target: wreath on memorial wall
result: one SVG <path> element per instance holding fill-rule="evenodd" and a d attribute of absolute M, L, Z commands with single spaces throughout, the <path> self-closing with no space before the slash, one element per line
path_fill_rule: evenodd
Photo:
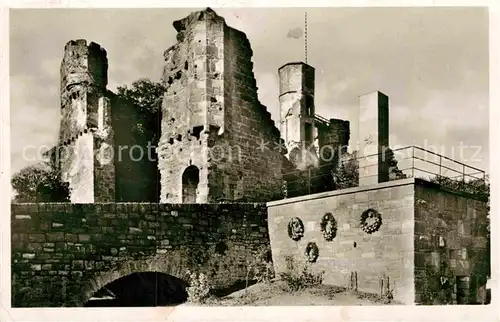
<path fill-rule="evenodd" d="M 288 224 L 288 234 L 289 236 L 292 240 L 297 241 L 301 239 L 304 235 L 304 227 L 303 223 L 300 218 L 296 217 L 293 217 Z"/>
<path fill-rule="evenodd" d="M 380 213 L 379 213 L 373 209 L 368 209 L 362 213 L 360 222 L 360 226 L 363 231 L 368 234 L 371 234 L 379 230 L 380 227 L 382 223 L 382 219 Z"/>
<path fill-rule="evenodd" d="M 305 255 L 307 258 L 308 262 L 314 263 L 317 259 L 319 256 L 319 250 L 315 242 L 309 242 L 306 247 L 305 254 Z"/>
<path fill-rule="evenodd" d="M 331 213 L 326 213 L 322 218 L 320 225 L 322 234 L 325 239 L 325 240 L 329 241 L 333 240 L 336 236 L 337 228 L 337 222 L 334 217 Z"/>

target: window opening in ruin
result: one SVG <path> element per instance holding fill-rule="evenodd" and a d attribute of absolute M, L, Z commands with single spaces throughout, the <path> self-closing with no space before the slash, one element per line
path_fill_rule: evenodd
<path fill-rule="evenodd" d="M 305 123 L 305 140 L 307 143 L 311 143 L 313 140 L 313 127 L 311 123 Z"/>
<path fill-rule="evenodd" d="M 199 170 L 196 166 L 192 165 L 186 168 L 182 176 L 182 203 L 196 203 L 196 196 L 198 188 L 199 178 Z"/>
<path fill-rule="evenodd" d="M 172 138 L 169 139 L 169 144 L 173 144 L 174 143 L 174 139 Z"/>
<path fill-rule="evenodd" d="M 173 81 L 172 77 L 169 77 L 168 82 L 169 86 L 170 85 L 174 82 Z"/>
<path fill-rule="evenodd" d="M 178 71 L 175 76 L 175 79 L 178 80 L 181 78 L 182 74 L 182 72 L 180 71 Z"/>
<path fill-rule="evenodd" d="M 188 62 L 186 61 L 184 65 L 184 69 L 187 70 L 188 70 Z"/>
<path fill-rule="evenodd" d="M 212 103 L 216 103 L 217 101 L 217 99 L 215 97 L 211 96 L 210 99 Z"/>
<path fill-rule="evenodd" d="M 192 133 L 191 135 L 195 137 L 196 137 L 197 140 L 201 139 L 200 138 L 201 132 L 203 131 L 204 127 L 202 126 L 195 126 L 197 127 L 193 127 Z"/>
<path fill-rule="evenodd" d="M 102 130 L 104 127 L 104 98 L 100 97 L 98 103 L 98 125 L 97 125 L 100 130 Z"/>
<path fill-rule="evenodd" d="M 306 112 L 308 116 L 312 116 L 314 114 L 314 110 L 313 97 L 309 96 L 306 96 Z"/>
<path fill-rule="evenodd" d="M 176 139 L 179 141 L 183 140 L 182 139 L 182 135 L 178 134 L 180 135 L 177 135 Z"/>

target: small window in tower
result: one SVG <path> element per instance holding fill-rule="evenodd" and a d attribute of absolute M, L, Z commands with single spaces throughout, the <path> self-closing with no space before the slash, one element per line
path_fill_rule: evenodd
<path fill-rule="evenodd" d="M 198 140 L 200 139 L 200 135 L 204 128 L 203 126 L 197 126 L 193 128 L 192 133 L 191 135 L 195 137 L 196 137 L 197 141 Z"/>
<path fill-rule="evenodd" d="M 104 127 L 104 116 L 105 118 L 104 111 L 104 99 L 105 98 L 101 97 L 98 102 L 98 127 L 101 131 Z"/>
<path fill-rule="evenodd" d="M 308 95 L 307 97 L 306 95 L 306 112 L 308 116 L 310 116 L 314 115 L 314 101 L 313 97 Z"/>
<path fill-rule="evenodd" d="M 311 123 L 305 123 L 305 141 L 309 143 L 311 143 L 313 140 L 313 127 Z"/>

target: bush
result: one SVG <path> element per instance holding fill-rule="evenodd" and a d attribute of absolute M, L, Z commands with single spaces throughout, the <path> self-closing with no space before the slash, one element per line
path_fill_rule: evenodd
<path fill-rule="evenodd" d="M 318 274 L 310 272 L 308 264 L 304 264 L 301 270 L 297 271 L 297 266 L 294 261 L 292 257 L 286 257 L 287 265 L 287 271 L 279 274 L 280 279 L 285 282 L 289 290 L 294 292 L 303 289 L 310 287 L 315 286 L 322 284 L 323 280 L 324 271 Z"/>
<path fill-rule="evenodd" d="M 204 303 L 206 299 L 208 299 L 210 292 L 211 288 L 208 282 L 208 279 L 206 275 L 202 273 L 193 273 L 188 271 L 189 285 L 187 289 L 188 297 L 188 302 L 195 303 Z"/>
<path fill-rule="evenodd" d="M 246 283 L 248 287 L 248 284 L 250 275 L 252 275 L 253 279 L 259 283 L 270 283 L 275 277 L 273 264 L 271 258 L 271 251 L 270 246 L 266 245 L 258 249 L 253 252 L 249 262 L 247 264 L 247 274 Z"/>

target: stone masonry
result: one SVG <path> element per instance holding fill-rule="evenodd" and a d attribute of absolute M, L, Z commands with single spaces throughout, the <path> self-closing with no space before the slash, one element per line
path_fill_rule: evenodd
<path fill-rule="evenodd" d="M 359 150 L 360 154 L 359 169 L 359 182 L 360 186 L 389 181 L 389 165 L 386 159 L 386 154 L 389 147 L 389 100 L 388 96 L 378 91 L 359 96 L 359 135 L 360 145 Z"/>
<path fill-rule="evenodd" d="M 69 182 L 69 187 L 71 191 L 71 202 L 78 203 L 88 203 L 115 200 L 115 173 L 114 162 L 108 158 L 114 146 L 114 132 L 111 126 L 109 115 L 111 111 L 109 99 L 106 95 L 107 75 L 107 55 L 105 50 L 95 43 L 88 44 L 85 40 L 69 41 L 65 47 L 61 68 L 61 123 L 57 157 L 60 161 L 63 181 Z M 98 157 L 94 157 L 95 151 L 102 151 Z"/>
<path fill-rule="evenodd" d="M 61 65 L 61 123 L 57 157 L 64 181 L 69 182 L 71 203 L 125 201 L 156 201 L 174 203 L 197 203 L 227 201 L 266 201 L 282 198 L 283 176 L 294 171 L 299 178 L 305 176 L 297 171 L 312 169 L 329 161 L 333 165 L 338 158 L 338 146 L 347 146 L 349 139 L 349 122 L 341 120 L 323 120 L 314 113 L 314 68 L 302 62 L 284 64 L 278 71 L 280 80 L 281 134 L 266 108 L 259 102 L 253 68 L 251 46 L 245 34 L 226 25 L 225 20 L 208 7 L 174 23 L 178 42 L 165 51 L 162 81 L 166 88 L 163 99 L 161 122 L 161 137 L 156 150 L 158 161 L 136 162 L 124 148 L 140 146 L 146 151 L 148 138 L 138 138 L 130 131 L 138 117 L 136 108 L 107 89 L 107 52 L 98 45 L 81 39 L 67 43 Z M 326 178 L 332 169 L 323 168 Z"/>
<path fill-rule="evenodd" d="M 192 14 L 181 20 L 174 22 L 178 43 L 166 50 L 163 81 L 167 87 L 163 102 L 162 133 L 158 149 L 160 158 L 161 186 L 160 201 L 172 203 L 197 203 L 251 199 L 256 200 L 269 200 L 270 196 L 279 191 L 285 152 L 275 148 L 280 144 L 280 134 L 271 118 L 270 114 L 257 98 L 257 89 L 251 62 L 252 50 L 245 34 L 226 25 L 224 20 L 209 8 Z"/>
<path fill-rule="evenodd" d="M 55 150 L 56 165 L 60 167 L 63 180 L 69 183 L 71 203 L 109 202 L 114 201 L 157 201 L 157 180 L 154 171 L 157 167 L 157 163 L 144 157 L 140 162 L 134 161 L 129 149 L 140 146 L 146 151 L 147 139 L 130 131 L 139 118 L 138 111 L 133 105 L 106 89 L 108 64 L 106 51 L 100 46 L 93 42 L 88 45 L 86 40 L 79 39 L 66 44 L 61 65 L 61 119 L 59 143 Z M 115 129 L 128 129 L 125 131 L 115 131 Z"/>
<path fill-rule="evenodd" d="M 342 286 L 351 286 L 354 275 L 357 290 L 380 294 L 380 290 L 389 287 L 396 301 L 406 304 L 463 304 L 476 302 L 476 289 L 485 284 L 487 276 L 483 266 L 488 264 L 486 242 L 486 202 L 460 192 L 452 191 L 426 181 L 411 178 L 282 200 L 268 203 L 269 231 L 274 266 L 278 273 L 287 271 L 286 257 L 293 258 L 298 266 L 306 263 L 305 249 L 308 242 L 315 242 L 319 250 L 319 256 L 316 262 L 308 264 L 313 273 L 325 272 L 324 283 Z M 381 227 L 371 234 L 363 232 L 360 225 L 361 214 L 370 208 L 381 214 Z M 321 232 L 321 217 L 330 212 L 337 221 L 337 233 L 332 241 L 326 241 Z M 298 217 L 303 221 L 304 235 L 298 242 L 289 237 L 287 227 L 292 217 Z"/>
<path fill-rule="evenodd" d="M 319 160 L 313 145 L 316 136 L 314 98 L 315 74 L 314 68 L 302 62 L 288 63 L 278 69 L 280 85 L 279 91 L 281 134 L 283 135 L 287 151 L 287 158 L 295 165 L 297 169 L 302 170 L 319 165 Z"/>
<path fill-rule="evenodd" d="M 267 229 L 266 206 L 259 204 L 231 204 L 179 205 L 140 203 L 106 203 L 85 205 L 64 203 L 48 203 L 44 204 L 12 204 L 12 307 L 39 307 L 82 306 L 96 292 L 110 282 L 133 273 L 154 271 L 167 274 L 185 280 L 187 270 L 204 272 L 209 277 L 213 287 L 226 287 L 245 279 L 247 267 L 251 252 L 269 244 Z"/>

